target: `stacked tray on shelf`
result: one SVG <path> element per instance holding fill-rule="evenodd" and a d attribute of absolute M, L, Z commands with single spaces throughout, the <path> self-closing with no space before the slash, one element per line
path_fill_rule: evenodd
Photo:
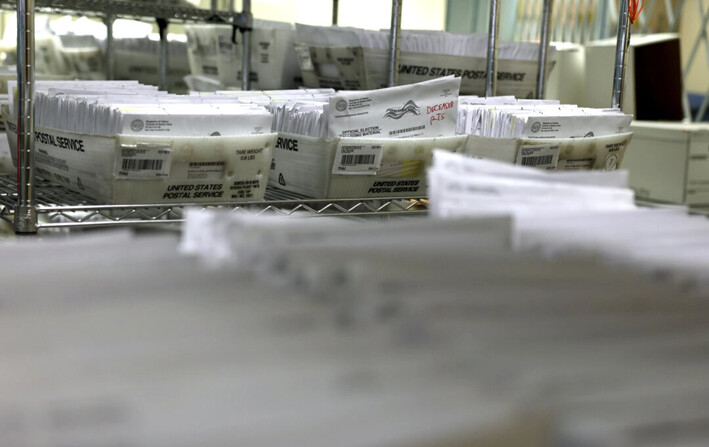
<path fill-rule="evenodd" d="M 619 109 L 595 109 L 578 107 L 574 105 L 562 104 L 555 100 L 518 100 L 512 97 L 481 98 L 473 97 L 462 97 L 458 122 L 458 132 L 470 135 L 464 152 L 472 156 L 502 161 L 515 164 L 553 170 L 581 170 L 594 169 L 613 170 L 619 168 L 632 135 L 629 128 L 633 116 L 623 114 Z"/>
<path fill-rule="evenodd" d="M 250 76 L 252 88 L 264 90 L 269 89 L 294 88 L 301 84 L 299 69 L 293 44 L 295 33 L 294 25 L 290 23 L 260 20 L 254 20 L 251 37 L 250 58 Z M 186 34 L 188 41 L 188 52 L 190 69 L 193 77 L 212 79 L 221 88 L 241 86 L 241 78 L 243 51 L 242 40 L 237 38 L 231 25 L 200 24 L 186 26 Z"/>
<path fill-rule="evenodd" d="M 142 203 L 228 202 L 261 200 L 264 195 L 272 147 L 277 135 L 270 132 L 272 116 L 262 107 L 234 103 L 223 97 L 194 97 L 170 95 L 134 81 L 98 82 L 65 82 L 36 83 L 34 136 L 35 144 L 35 168 L 38 175 L 102 203 L 111 204 Z M 15 109 L 12 103 L 3 111 L 13 155 L 17 145 L 17 128 L 15 124 Z"/>
<path fill-rule="evenodd" d="M 367 90 L 388 86 L 388 69 L 390 46 L 388 30 L 376 31 L 345 27 L 324 27 L 296 24 L 296 49 L 304 84 L 309 87 L 330 87 L 338 89 Z M 410 84 L 448 75 L 455 75 L 461 78 L 461 93 L 482 95 L 485 91 L 487 34 L 456 34 L 443 32 L 402 30 L 401 36 L 399 64 L 397 68 L 399 85 Z M 530 98 L 534 96 L 538 66 L 538 43 L 502 43 L 499 49 L 497 80 L 497 90 L 499 94 Z M 549 61 L 553 56 L 555 50 L 551 46 Z M 553 62 L 549 62 L 547 73 L 553 68 Z"/>
<path fill-rule="evenodd" d="M 335 92 L 331 89 L 311 89 L 252 92 L 223 91 L 185 96 L 172 95 L 133 81 L 93 81 L 38 82 L 35 103 L 35 164 L 38 175 L 105 204 L 147 203 L 234 202 L 263 199 L 266 185 L 317 199 L 404 197 L 422 198 L 427 195 L 426 169 L 431 163 L 434 148 L 546 169 L 617 169 L 629 140 L 629 117 L 617 110 L 590 109 L 560 104 L 556 101 L 518 100 L 513 97 L 479 98 L 459 95 L 460 77 L 449 76 L 419 83 L 370 91 Z M 13 156 L 17 146 L 14 103 L 5 108 L 4 115 Z M 9 81 L 10 91 L 14 91 L 14 81 Z"/>
<path fill-rule="evenodd" d="M 432 152 L 435 148 L 458 152 L 463 150 L 467 136 L 455 134 L 458 91 L 461 79 L 451 76 L 411 86 L 402 86 L 374 91 L 340 92 L 318 100 L 273 102 L 269 106 L 275 116 L 274 129 L 280 133 L 274 149 L 268 185 L 316 198 L 423 197 L 426 193 L 426 168 L 431 162 Z"/>

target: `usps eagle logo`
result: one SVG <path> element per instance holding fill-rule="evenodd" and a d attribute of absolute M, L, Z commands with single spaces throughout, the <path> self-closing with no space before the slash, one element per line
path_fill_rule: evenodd
<path fill-rule="evenodd" d="M 385 114 L 384 113 L 384 118 L 396 119 L 397 120 L 410 113 L 417 116 L 420 115 L 420 108 L 413 100 L 409 100 L 400 108 L 388 108 Z"/>

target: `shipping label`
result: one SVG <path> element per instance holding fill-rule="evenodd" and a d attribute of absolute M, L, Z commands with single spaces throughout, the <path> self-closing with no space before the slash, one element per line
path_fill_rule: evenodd
<path fill-rule="evenodd" d="M 332 170 L 332 174 L 357 175 L 376 175 L 381 165 L 382 153 L 382 146 L 379 144 L 354 144 L 350 141 L 346 143 L 340 142 L 338 145 Z"/>
<path fill-rule="evenodd" d="M 139 144 L 137 145 L 121 145 L 117 153 L 114 174 L 116 178 L 127 179 L 142 179 L 146 180 L 164 178 L 169 178 L 172 159 L 172 152 L 171 147 L 167 145 L 147 144 Z"/>
<path fill-rule="evenodd" d="M 557 169 L 557 165 L 559 160 L 560 145 L 521 145 L 519 149 L 516 161 L 516 165 L 552 170 Z"/>

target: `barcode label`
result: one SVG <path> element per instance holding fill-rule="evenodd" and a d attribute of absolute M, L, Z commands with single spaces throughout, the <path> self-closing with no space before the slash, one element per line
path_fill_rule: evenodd
<path fill-rule="evenodd" d="M 338 146 L 332 171 L 335 174 L 376 175 L 381 165 L 382 150 L 382 146 L 378 144 L 351 144 L 352 140 L 348 142 L 343 139 Z"/>
<path fill-rule="evenodd" d="M 547 169 L 548 170 L 553 170 L 557 168 L 560 150 L 560 145 L 556 144 L 554 145 L 522 145 L 519 149 L 516 164 L 522 166 Z"/>
<path fill-rule="evenodd" d="M 408 128 L 391 131 L 389 131 L 389 136 L 397 135 L 421 130 L 425 129 L 425 125 L 421 125 L 421 126 L 412 127 Z"/>
<path fill-rule="evenodd" d="M 523 157 L 521 165 L 526 166 L 535 167 L 541 165 L 547 165 L 553 161 L 553 155 L 542 155 L 544 156 L 528 157 Z"/>
<path fill-rule="evenodd" d="M 359 155 L 348 154 L 342 156 L 341 163 L 339 163 L 343 166 L 352 166 L 365 164 L 366 165 L 371 165 L 375 160 L 375 154 Z"/>
<path fill-rule="evenodd" d="M 117 178 L 130 179 L 149 179 L 164 178 L 170 176 L 170 167 L 172 159 L 172 152 L 170 147 L 163 145 L 138 144 L 136 145 L 122 145 L 118 154 L 115 166 L 115 174 Z"/>
<path fill-rule="evenodd" d="M 139 159 L 123 159 L 121 170 L 133 171 L 154 170 L 162 170 L 163 160 Z"/>
<path fill-rule="evenodd" d="M 188 166 L 192 168 L 201 167 L 220 166 L 224 166 L 226 162 L 222 161 L 218 161 L 214 162 L 190 162 Z"/>

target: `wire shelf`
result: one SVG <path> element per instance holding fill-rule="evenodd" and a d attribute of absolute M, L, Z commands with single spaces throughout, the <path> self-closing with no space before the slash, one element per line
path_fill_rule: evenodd
<path fill-rule="evenodd" d="M 202 209 L 212 208 L 227 209 L 233 212 L 309 217 L 326 216 L 377 216 L 424 215 L 428 213 L 428 202 L 424 199 L 398 198 L 368 199 L 339 199 L 335 200 L 313 199 L 274 188 L 267 189 L 265 200 L 257 202 L 196 204 L 192 203 L 165 204 L 117 205 L 102 205 L 63 187 L 38 178 L 35 183 L 39 230 L 44 229 L 73 227 L 140 226 L 178 224 L 184 222 L 184 209 L 188 207 Z M 9 176 L 0 176 L 0 218 L 12 224 L 14 208 L 17 198 L 15 179 Z"/>
<path fill-rule="evenodd" d="M 170 5 L 166 2 L 161 2 L 157 0 L 144 0 L 140 1 L 130 0 L 35 0 L 35 6 L 38 12 L 101 16 L 111 15 L 129 18 L 143 19 L 148 18 L 159 18 L 182 22 L 218 20 L 229 22 L 230 14 L 224 11 L 215 11 L 190 7 Z M 0 9 L 15 9 L 17 4 L 16 0 L 0 0 Z"/>

